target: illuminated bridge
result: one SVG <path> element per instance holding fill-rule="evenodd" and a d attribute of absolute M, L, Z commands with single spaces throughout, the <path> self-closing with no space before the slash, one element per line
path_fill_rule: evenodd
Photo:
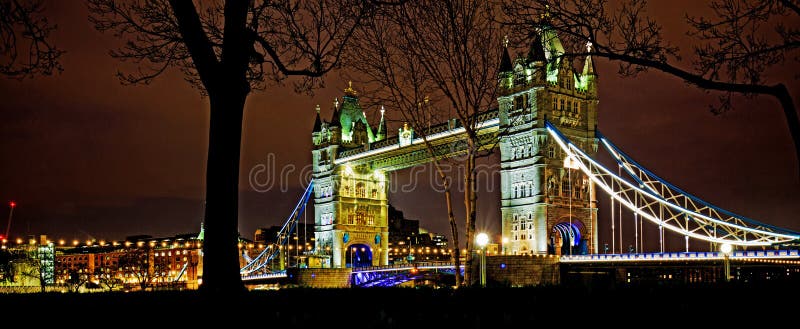
<path fill-rule="evenodd" d="M 313 178 L 275 239 L 255 256 L 243 255 L 247 261 L 240 271 L 245 281 L 280 277 L 286 267 L 285 254 L 299 218 L 304 215 L 308 201 L 314 197 L 314 247 L 302 254 L 303 262 L 295 261 L 296 267 L 313 268 L 354 269 L 352 282 L 357 286 L 383 285 L 411 278 L 413 269 L 429 271 L 423 267 L 390 267 L 389 260 L 387 211 L 389 188 L 388 172 L 431 162 L 432 157 L 443 159 L 465 154 L 467 128 L 474 129 L 476 146 L 479 150 L 500 149 L 500 208 L 502 249 L 506 255 L 558 256 L 563 264 L 613 263 L 728 259 L 736 261 L 746 259 L 776 260 L 796 258 L 800 233 L 760 222 L 717 207 L 671 184 L 639 164 L 597 130 L 597 78 L 591 58 L 586 57 L 582 72 L 560 63 L 563 47 L 552 31 L 544 30 L 535 39 L 527 57 L 511 60 L 507 50 L 503 53 L 497 109 L 478 113 L 469 124 L 454 119 L 416 131 L 406 124 L 393 135 L 387 131 L 382 107 L 376 131 L 371 128 L 356 92 L 351 86 L 344 90 L 343 102 L 334 101 L 331 120 L 321 120 L 318 107 L 312 137 Z M 598 197 L 609 197 L 611 249 L 600 250 L 598 242 Z M 644 241 L 644 224 L 658 227 L 658 249 L 656 253 L 646 253 Z M 665 237 L 669 234 L 683 238 L 682 253 L 665 253 Z M 635 234 L 630 250 L 623 250 L 622 222 Z M 615 163 L 606 167 L 596 159 L 599 152 L 606 152 Z"/>

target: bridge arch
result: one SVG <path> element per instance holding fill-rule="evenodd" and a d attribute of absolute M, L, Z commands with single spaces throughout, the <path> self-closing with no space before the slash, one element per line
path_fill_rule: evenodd
<path fill-rule="evenodd" d="M 344 267 L 349 267 L 353 268 L 374 266 L 379 264 L 374 263 L 375 253 L 376 249 L 374 245 L 370 243 L 362 241 L 353 241 L 344 248 L 344 254 L 342 257 L 345 261 Z"/>
<path fill-rule="evenodd" d="M 576 218 L 562 219 L 551 228 L 548 248 L 550 253 L 559 255 L 576 254 L 587 254 L 589 242 L 587 230 L 583 222 Z"/>

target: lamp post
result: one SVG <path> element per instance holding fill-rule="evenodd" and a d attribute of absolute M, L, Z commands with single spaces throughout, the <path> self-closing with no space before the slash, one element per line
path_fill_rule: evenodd
<path fill-rule="evenodd" d="M 720 246 L 720 250 L 723 254 L 724 258 L 724 274 L 725 282 L 729 282 L 730 280 L 730 261 L 729 257 L 732 252 L 732 247 L 729 243 L 724 243 Z"/>
<path fill-rule="evenodd" d="M 485 259 L 486 247 L 489 241 L 489 236 L 485 233 L 480 233 L 476 235 L 476 243 L 480 248 L 480 281 L 481 287 L 486 287 L 486 263 Z"/>

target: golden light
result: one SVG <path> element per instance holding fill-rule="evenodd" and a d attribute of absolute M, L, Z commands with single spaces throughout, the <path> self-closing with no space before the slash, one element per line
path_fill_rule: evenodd
<path fill-rule="evenodd" d="M 732 245 L 728 243 L 723 243 L 720 247 L 720 251 L 724 254 L 729 255 L 732 251 Z"/>
<path fill-rule="evenodd" d="M 87 246 L 91 245 L 92 240 L 91 242 L 91 240 L 86 240 L 86 244 Z"/>
<path fill-rule="evenodd" d="M 75 246 L 77 246 L 79 243 L 79 241 L 77 240 L 73 240 L 72 244 Z"/>
<path fill-rule="evenodd" d="M 563 166 L 564 168 L 573 169 L 580 169 L 579 164 L 577 159 L 576 159 L 572 156 L 566 156 L 564 160 Z"/>
<path fill-rule="evenodd" d="M 99 244 L 100 246 L 104 246 L 105 245 L 105 241 L 104 240 L 100 240 Z"/>
<path fill-rule="evenodd" d="M 59 241 L 59 245 L 63 246 L 64 244 L 65 246 L 65 240 L 61 239 Z"/>

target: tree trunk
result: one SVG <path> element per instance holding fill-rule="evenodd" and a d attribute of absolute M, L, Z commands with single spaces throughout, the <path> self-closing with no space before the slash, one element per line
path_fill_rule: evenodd
<path fill-rule="evenodd" d="M 201 289 L 207 292 L 216 293 L 244 291 L 244 287 L 241 279 L 238 249 L 238 186 L 242 124 L 243 114 L 247 93 L 236 92 L 236 84 L 223 85 L 215 92 L 209 92 L 210 104 L 210 125 L 208 159 L 206 174 L 206 202 L 204 220 L 205 231 L 203 245 L 203 278 Z"/>
<path fill-rule="evenodd" d="M 453 239 L 453 250 L 451 254 L 454 263 L 455 277 L 455 287 L 457 288 L 461 286 L 460 259 L 459 248 L 458 229 L 456 219 L 454 215 L 452 204 L 451 185 L 449 180 L 440 169 L 439 171 L 440 175 L 444 182 L 445 186 L 445 195 L 449 222 Z"/>
<path fill-rule="evenodd" d="M 475 231 L 476 210 L 475 205 L 476 197 L 475 193 L 474 174 L 475 163 L 474 144 L 473 140 L 468 140 L 467 158 L 465 162 L 464 183 L 464 196 L 466 219 L 466 247 L 464 281 L 466 285 L 473 285 L 471 271 L 473 259 L 472 255 Z"/>

